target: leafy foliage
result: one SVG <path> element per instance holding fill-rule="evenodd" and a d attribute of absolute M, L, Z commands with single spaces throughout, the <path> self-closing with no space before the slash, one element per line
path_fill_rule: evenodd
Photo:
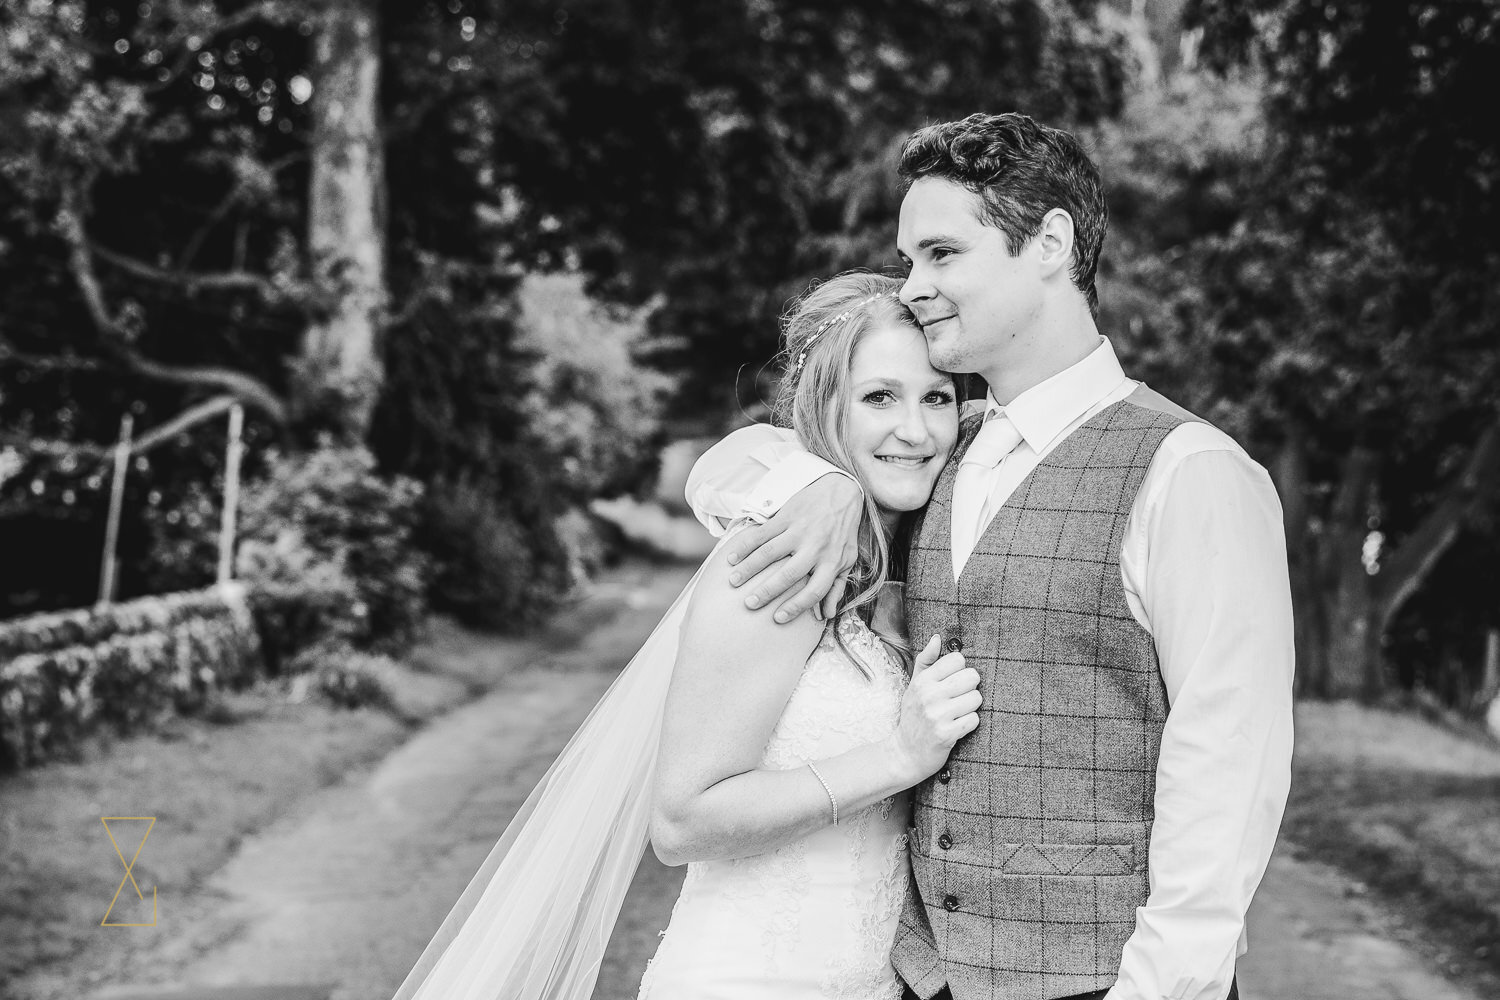
<path fill-rule="evenodd" d="M 652 309 L 610 308 L 587 297 L 580 275 L 557 275 L 529 277 L 518 290 L 520 346 L 536 358 L 522 405 L 530 416 L 529 439 L 537 452 L 550 455 L 558 464 L 556 480 L 564 497 L 575 502 L 619 495 L 645 481 L 661 442 L 660 416 L 672 380 L 637 363 Z"/>
<path fill-rule="evenodd" d="M 257 629 L 267 672 L 274 676 L 301 672 L 309 666 L 309 652 L 348 649 L 369 634 L 369 610 L 341 559 L 331 559 L 311 549 L 299 532 L 287 529 L 270 541 L 249 538 L 238 548 L 237 573 L 248 585 L 248 599 Z"/>
<path fill-rule="evenodd" d="M 338 447 L 325 443 L 312 452 L 271 458 L 269 476 L 246 487 L 242 508 L 242 578 L 255 589 L 262 579 L 281 584 L 299 581 L 331 602 L 343 597 L 342 576 L 353 583 L 347 638 L 357 646 L 379 651 L 404 651 L 420 634 L 426 614 L 425 592 L 430 568 L 423 554 L 411 544 L 424 487 L 408 477 L 383 478 L 377 474 L 373 457 L 366 449 Z"/>
<path fill-rule="evenodd" d="M 1119 109 L 1129 62 L 1121 35 L 1094 0 L 884 0 L 852 6 L 827 0 L 750 0 L 725 7 L 628 0 L 585 0 L 562 7 L 537 0 L 379 3 L 388 293 L 380 346 L 388 378 L 366 443 L 387 471 L 436 482 L 482 484 L 536 566 L 558 555 L 548 499 L 630 488 L 650 431 L 600 419 L 597 427 L 628 431 L 629 456 L 605 464 L 529 393 L 533 380 L 557 385 L 598 375 L 537 360 L 516 326 L 515 285 L 524 272 L 576 270 L 595 296 L 652 308 L 623 322 L 649 326 L 648 359 L 687 377 L 678 412 L 710 424 L 731 410 L 736 370 L 772 355 L 781 303 L 812 275 L 889 263 L 893 144 L 916 123 L 980 109 L 1020 108 L 1059 122 L 1089 122 Z M 250 447 L 312 448 L 318 429 L 338 426 L 344 400 L 296 378 L 303 334 L 332 305 L 312 280 L 306 236 L 316 102 L 312 50 L 324 8 L 285 0 L 19 0 L 0 11 L 0 275 L 9 294 L 0 303 L 0 444 L 23 456 L 24 467 L 0 483 L 0 520 L 9 536 L 49 538 L 56 580 L 7 571 L 0 586 L 11 611 L 77 603 L 91 590 L 108 496 L 97 447 L 114 438 L 123 412 L 154 428 L 214 390 L 251 400 Z M 154 569 L 148 546 L 166 516 L 206 517 L 195 487 L 222 475 L 222 437 L 195 432 L 131 471 L 121 541 L 126 596 L 205 572 L 176 551 L 171 572 Z M 618 400 L 656 392 L 639 376 Z M 577 315 L 586 330 L 615 322 Z"/>
<path fill-rule="evenodd" d="M 531 496 L 528 504 L 497 504 L 495 489 L 462 478 L 451 482 L 439 481 L 427 494 L 419 543 L 432 556 L 437 569 L 430 591 L 433 609 L 450 613 L 469 626 L 515 633 L 539 622 L 571 586 L 566 549 L 557 532 L 555 520 L 545 514 L 541 496 Z M 528 530 L 522 518 L 545 526 L 543 531 Z"/>
<path fill-rule="evenodd" d="M 343 653 L 322 657 L 313 674 L 317 690 L 333 704 L 343 708 L 388 707 L 392 705 L 392 689 L 394 680 L 399 674 L 402 667 L 386 655 L 348 651 Z"/>
<path fill-rule="evenodd" d="M 1465 97 L 1495 83 L 1500 14 L 1492 5 L 1262 0 L 1248 4 L 1193 0 L 1186 8 L 1206 59 L 1226 71 L 1218 80 L 1190 74 L 1162 92 L 1145 94 L 1118 126 L 1105 126 L 1104 153 L 1123 251 L 1113 251 L 1110 317 L 1147 377 L 1237 435 L 1280 477 L 1299 596 L 1299 623 L 1336 643 L 1339 631 L 1383 636 L 1405 682 L 1432 675 L 1449 642 L 1412 641 L 1457 629 L 1472 671 L 1484 629 L 1498 624 L 1464 560 L 1495 558 L 1494 501 L 1458 505 L 1461 475 L 1475 474 L 1476 445 L 1497 420 L 1492 387 L 1500 373 L 1500 256 L 1492 237 L 1499 210 L 1490 164 L 1500 161 L 1500 125 Z M 1326 685 L 1324 655 L 1343 661 L 1362 654 L 1298 647 L 1315 689 L 1350 691 L 1348 681 Z M 1469 553 L 1431 561 L 1444 550 L 1429 548 L 1460 524 Z M 1457 603 L 1410 599 L 1412 581 Z M 1365 691 L 1382 684 L 1381 664 L 1372 662 Z"/>
<path fill-rule="evenodd" d="M 917 124 L 980 110 L 1023 110 L 1059 123 L 1089 121 L 1117 110 L 1123 97 L 1127 58 L 1121 36 L 1096 17 L 1096 4 L 1039 0 L 926 0 L 861 4 L 768 0 L 725 8 L 603 0 L 569 8 L 565 29 L 539 59 L 558 117 L 502 116 L 501 123 L 536 124 L 503 145 L 521 153 L 496 176 L 521 205 L 519 220 L 530 237 L 517 251 L 540 260 L 574 258 L 607 289 L 639 302 L 663 292 L 667 299 L 656 320 L 662 362 L 692 374 L 678 401 L 682 412 L 731 409 L 735 373 L 742 364 L 758 365 L 773 354 L 782 304 L 812 277 L 855 266 L 891 267 L 896 195 L 893 164 L 898 141 Z"/>

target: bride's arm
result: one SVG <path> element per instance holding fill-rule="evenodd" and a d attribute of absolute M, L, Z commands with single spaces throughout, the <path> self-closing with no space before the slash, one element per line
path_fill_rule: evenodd
<path fill-rule="evenodd" d="M 829 793 L 808 767 L 777 771 L 758 767 L 767 744 L 824 626 L 808 615 L 786 625 L 775 625 L 764 611 L 750 611 L 725 583 L 729 569 L 722 549 L 708 563 L 687 614 L 676 667 L 667 698 L 654 796 L 651 837 L 656 854 L 667 865 L 761 854 L 832 823 Z M 840 815 L 851 814 L 920 781 L 941 767 L 954 741 L 977 726 L 978 674 L 956 653 L 937 658 L 936 643 L 928 643 L 903 702 L 900 724 L 891 737 L 815 763 L 838 802 Z"/>

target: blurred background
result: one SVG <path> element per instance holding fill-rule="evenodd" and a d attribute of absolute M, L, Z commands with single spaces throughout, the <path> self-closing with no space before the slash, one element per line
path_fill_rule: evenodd
<path fill-rule="evenodd" d="M 706 538 L 681 505 L 685 469 L 709 442 L 767 411 L 781 309 L 812 280 L 853 267 L 895 269 L 896 150 L 913 127 L 978 111 L 1019 110 L 1083 136 L 1107 181 L 1112 222 L 1100 270 L 1101 323 L 1129 372 L 1226 429 L 1272 472 L 1284 505 L 1297 613 L 1299 776 L 1286 831 L 1326 895 L 1357 897 L 1359 934 L 1409 950 L 1389 958 L 1489 996 L 1500 994 L 1500 393 L 1500 114 L 1500 2 L 1489 0 L 745 0 L 714 4 L 646 0 L 316 0 L 5 0 L 0 7 L 0 770 L 3 984 L 22 996 L 78 996 L 114 981 L 142 941 L 101 943 L 97 919 L 121 873 L 98 817 L 169 815 L 139 863 L 164 890 L 201 894 L 245 841 L 475 704 L 522 704 L 508 686 L 537 664 L 568 680 L 548 700 L 578 708 L 548 752 L 492 747 L 522 795 L 601 687 L 665 606 Z M 365 995 L 388 995 L 435 924 L 418 925 Z M 471 828 L 474 848 L 492 842 L 508 814 L 500 799 Z M 472 867 L 466 854 L 432 896 L 437 920 Z M 209 953 L 202 942 L 150 952 L 156 969 Z M 1367 983 L 1360 992 L 1261 992 L 1260 996 L 1396 996 Z"/>

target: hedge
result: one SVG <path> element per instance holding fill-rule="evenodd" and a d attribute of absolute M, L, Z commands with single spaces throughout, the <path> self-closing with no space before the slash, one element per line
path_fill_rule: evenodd
<path fill-rule="evenodd" d="M 260 647 L 245 588 L 233 583 L 224 586 L 138 599 L 97 610 L 83 609 L 38 615 L 0 622 L 0 769 L 30 766 L 54 757 L 106 722 L 122 733 L 138 729 L 169 709 L 189 711 L 200 706 L 211 690 L 245 683 L 261 671 Z"/>

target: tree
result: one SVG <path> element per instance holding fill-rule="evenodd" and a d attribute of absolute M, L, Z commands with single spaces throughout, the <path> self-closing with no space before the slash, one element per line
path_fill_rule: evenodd
<path fill-rule="evenodd" d="M 1265 100 L 1242 129 L 1195 159 L 1186 150 L 1149 184 L 1127 185 L 1127 215 L 1193 222 L 1193 232 L 1168 224 L 1161 240 L 1136 227 L 1144 253 L 1120 270 L 1127 283 L 1143 290 L 1126 311 L 1135 345 L 1154 360 L 1159 379 L 1184 383 L 1184 396 L 1250 443 L 1276 475 L 1286 514 L 1297 604 L 1301 684 L 1310 694 L 1377 696 L 1392 679 L 1387 649 L 1415 650 L 1399 635 L 1426 626 L 1412 618 L 1414 597 L 1430 586 L 1461 540 L 1494 553 L 1493 521 L 1500 468 L 1500 420 L 1491 389 L 1500 367 L 1496 338 L 1500 260 L 1491 237 L 1500 211 L 1492 189 L 1493 164 L 1500 161 L 1500 126 L 1465 98 L 1495 87 L 1499 11 L 1494 5 L 1262 0 L 1246 4 L 1196 0 L 1187 6 L 1188 25 L 1201 34 L 1201 55 Z M 1477 635 L 1495 616 L 1476 595 L 1465 613 Z M 1190 134 L 1197 125 L 1161 124 Z"/>
<path fill-rule="evenodd" d="M 695 366 L 726 343 L 768 354 L 780 301 L 792 287 L 831 268 L 889 261 L 890 156 L 899 137 L 922 120 L 1003 104 L 1064 122 L 1091 121 L 1118 108 L 1126 72 L 1123 38 L 1087 0 L 928 0 L 860 5 L 784 0 L 713 9 L 636 0 L 589 0 L 564 10 L 539 2 L 366 3 L 360 0 L 132 3 L 31 0 L 17 11 L 8 39 L 46 39 L 40 55 L 16 50 L 6 92 L 48 95 L 45 112 L 24 114 L 15 150 L 33 181 L 16 191 L 31 224 L 62 236 L 85 303 L 123 362 L 154 378 L 212 380 L 278 420 L 287 417 L 287 395 L 350 391 L 354 433 L 378 391 L 383 304 L 427 295 L 426 289 L 387 289 L 382 269 L 404 248 L 384 246 L 383 158 L 438 116 L 450 117 L 492 160 L 473 164 L 486 205 L 503 221 L 491 248 L 499 264 L 529 268 L 580 267 L 603 292 L 639 302 L 666 293 L 658 331 L 682 343 Z M 123 287 L 144 281 L 179 299 L 215 297 L 246 308 L 287 307 L 303 337 L 302 383 L 226 366 L 182 372 L 121 347 L 120 324 L 153 325 L 162 307 Z M 161 256 L 186 218 L 143 227 L 128 249 L 103 242 L 113 222 L 151 200 L 163 177 L 140 175 L 170 157 L 187 188 L 221 196 L 191 209 L 197 225 L 185 239 L 185 261 L 229 258 L 224 270 L 199 270 Z M 287 225 L 305 217 L 307 233 Z"/>
<path fill-rule="evenodd" d="M 0 278 L 11 293 L 0 306 L 0 366 L 17 377 L 0 404 L 4 438 L 29 464 L 0 487 L 0 507 L 89 521 L 96 471 L 76 456 L 114 438 L 117 415 L 129 409 L 148 428 L 221 394 L 251 407 L 250 439 L 307 443 L 325 428 L 368 441 L 392 471 L 441 456 L 446 477 L 468 462 L 508 491 L 536 482 L 548 462 L 524 451 L 527 354 L 513 343 L 515 282 L 528 271 L 565 270 L 586 275 L 591 294 L 633 305 L 664 299 L 651 316 L 654 361 L 693 375 L 688 403 L 720 419 L 738 366 L 772 356 L 781 302 L 810 278 L 847 266 L 887 264 L 894 199 L 889 159 L 900 136 L 924 119 L 1013 106 L 1062 122 L 1093 120 L 1118 108 L 1127 69 L 1122 35 L 1093 0 L 891 0 L 854 6 L 823 0 L 751 0 L 719 7 L 640 0 L 383 2 L 371 0 L 22 0 L 0 12 Z M 130 503 L 171 504 L 176 481 L 211 477 L 218 445 L 209 441 L 152 457 L 152 480 Z M 424 417 L 464 412 L 467 440 Z M 418 449 L 407 429 L 434 430 Z"/>
<path fill-rule="evenodd" d="M 585 0 L 561 10 L 531 3 L 478 8 L 472 64 L 439 85 L 448 100 L 477 94 L 489 108 L 495 198 L 513 240 L 513 260 L 530 269 L 572 262 L 592 277 L 593 291 L 634 303 L 666 296 L 654 320 L 657 362 L 688 375 L 679 411 L 711 414 L 713 424 L 736 410 L 733 387 L 740 366 L 758 367 L 774 354 L 781 307 L 810 280 L 844 268 L 894 266 L 895 149 L 913 126 L 978 110 L 1025 110 L 1062 124 L 1095 120 L 1119 109 L 1129 68 L 1121 27 L 1094 0 L 884 0 L 856 5 L 820 0 L 768 0 L 711 6 L 636 0 Z"/>
<path fill-rule="evenodd" d="M 328 313 L 309 322 L 301 359 L 304 394 L 330 393 L 343 404 L 341 415 L 354 439 L 364 439 L 383 379 L 379 343 L 387 302 L 384 144 L 379 95 L 382 50 L 379 13 L 363 0 L 325 0 L 315 31 L 312 80 L 313 112 L 310 139 L 311 180 L 308 203 L 308 241 L 313 274 L 332 304 Z"/>

